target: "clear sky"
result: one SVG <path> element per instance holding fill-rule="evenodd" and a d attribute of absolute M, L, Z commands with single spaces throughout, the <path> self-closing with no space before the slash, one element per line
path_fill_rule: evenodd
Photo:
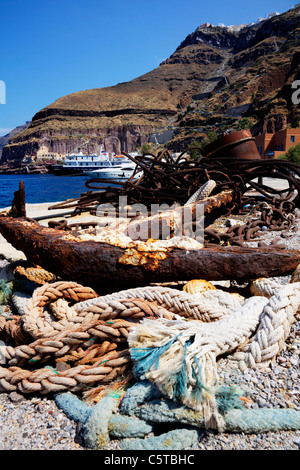
<path fill-rule="evenodd" d="M 0 0 L 0 131 L 0 135 L 4 135 L 11 129 L 32 119 L 35 113 L 62 96 L 81 90 L 110 86 L 130 80 L 150 71 L 171 55 L 182 41 L 200 25 L 206 21 L 214 24 L 223 23 L 227 25 L 247 24 L 276 11 L 282 13 L 295 5 L 287 0 L 254 0 L 245 2 L 241 0 L 150 0 Z M 5 83 L 5 105 L 3 99 Z"/>

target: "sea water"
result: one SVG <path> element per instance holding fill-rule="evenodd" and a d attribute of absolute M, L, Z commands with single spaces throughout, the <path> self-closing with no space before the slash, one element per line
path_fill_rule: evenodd
<path fill-rule="evenodd" d="M 31 204 L 38 203 L 57 202 L 64 201 L 68 199 L 78 198 L 89 190 L 84 184 L 91 178 L 87 176 L 57 176 L 49 174 L 43 175 L 36 174 L 30 175 L 6 175 L 2 174 L 0 177 L 0 208 L 12 207 L 11 206 L 14 196 L 14 192 L 18 190 L 20 181 L 24 181 L 25 189 L 25 202 Z"/>

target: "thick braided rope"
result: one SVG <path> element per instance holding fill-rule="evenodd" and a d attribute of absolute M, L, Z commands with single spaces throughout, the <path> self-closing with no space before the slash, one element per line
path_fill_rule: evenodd
<path fill-rule="evenodd" d="M 18 376 L 23 382 L 23 373 L 19 366 L 29 362 L 44 362 L 53 355 L 57 362 L 65 360 L 77 361 L 77 364 L 85 364 L 90 359 L 94 362 L 99 360 L 108 351 L 117 348 L 111 341 L 118 342 L 127 338 L 129 329 L 132 327 L 132 318 L 139 320 L 146 315 L 171 319 L 183 311 L 187 317 L 196 318 L 201 317 L 210 321 L 215 317 L 219 318 L 223 309 L 228 314 L 239 305 L 239 301 L 229 294 L 223 292 L 205 293 L 202 304 L 203 314 L 199 306 L 199 296 L 193 299 L 190 295 L 173 289 L 155 287 L 122 291 L 116 294 L 97 298 L 92 290 L 73 283 L 58 282 L 38 288 L 28 302 L 26 310 L 19 322 L 23 330 L 37 340 L 29 344 L 22 344 L 15 348 L 8 346 L 1 346 L 0 352 L 5 362 L 11 367 L 0 372 L 2 389 L 16 389 Z M 22 391 L 43 390 L 53 390 L 58 380 L 56 376 L 57 372 L 47 373 L 47 388 L 42 369 L 40 373 L 36 372 L 31 376 L 26 370 L 26 381 L 18 384 Z M 103 341 L 106 347 L 90 343 L 88 351 L 85 346 L 91 335 Z M 80 302 L 71 308 L 62 296 L 75 301 L 83 297 L 90 299 Z M 51 321 L 51 313 L 45 312 L 42 308 L 52 301 L 51 310 L 59 320 Z M 67 373 L 65 387 L 74 390 L 80 385 L 75 385 L 68 380 L 70 372 Z M 58 389 L 61 390 L 63 386 L 64 374 L 60 374 Z M 114 327 L 103 324 L 110 319 L 114 319 Z M 42 377 L 44 389 L 37 385 L 39 377 Z M 121 321 L 120 316 L 125 318 L 130 316 L 131 322 Z M 81 346 L 81 351 L 74 350 L 74 345 Z M 86 365 L 86 375 L 91 369 Z M 6 323 L 12 327 L 13 320 Z M 95 382 L 92 371 L 92 382 Z M 140 310 L 142 301 L 143 312 Z"/>
<path fill-rule="evenodd" d="M 186 203 L 186 204 L 193 203 L 198 200 L 204 199 L 204 198 L 208 197 L 216 186 L 216 182 L 213 180 L 209 180 L 203 185 L 190 197 Z"/>
<path fill-rule="evenodd" d="M 213 389 L 218 378 L 216 363 L 216 359 L 218 355 L 231 352 L 240 344 L 244 342 L 256 329 L 263 308 L 269 300 L 263 297 L 252 297 L 246 301 L 240 309 L 214 323 L 185 322 L 181 320 L 171 321 L 150 321 L 145 320 L 129 333 L 128 340 L 132 357 L 135 362 L 135 374 L 141 378 L 146 378 L 155 384 L 163 394 L 176 401 L 180 401 L 189 407 L 203 412 L 207 427 L 222 429 L 224 425 L 223 420 L 218 412 Z M 149 362 L 149 354 L 145 358 L 144 353 L 150 349 L 157 352 L 159 358 Z"/>
<path fill-rule="evenodd" d="M 11 281 L 15 279 L 13 274 L 16 267 L 20 265 L 20 261 L 14 261 L 10 263 L 9 263 L 2 268 L 1 267 L 0 274 L 0 279 L 5 280 L 3 281 L 7 282 Z"/>
<path fill-rule="evenodd" d="M 20 318 L 20 322 L 26 331 L 37 337 L 36 342 L 21 345 L 15 348 L 8 346 L 2 346 L 0 352 L 2 357 L 10 367 L 0 369 L 0 389 L 5 390 L 13 390 L 18 389 L 24 392 L 39 391 L 43 393 L 54 390 L 56 386 L 59 391 L 64 387 L 73 390 L 78 390 L 79 384 L 75 384 L 74 381 L 84 375 L 84 383 L 101 381 L 106 375 L 96 376 L 93 367 L 85 365 L 85 374 L 73 376 L 69 381 L 71 372 L 61 373 L 58 380 L 57 372 L 41 369 L 33 373 L 25 372 L 19 366 L 28 362 L 35 363 L 43 363 L 53 356 L 59 361 L 63 358 L 76 360 L 80 364 L 86 363 L 88 357 L 94 361 L 109 362 L 105 366 L 109 373 L 110 362 L 101 356 L 109 349 L 86 343 L 91 340 L 91 335 L 110 345 L 110 350 L 115 348 L 106 340 L 111 339 L 115 342 L 127 340 L 128 330 L 132 327 L 133 323 L 115 317 L 121 314 L 125 317 L 136 318 L 137 321 L 145 315 L 175 319 L 176 315 L 162 307 L 145 300 L 133 299 L 118 301 L 114 299 L 98 302 L 97 306 L 92 305 L 89 312 L 82 308 L 79 315 L 60 297 L 63 295 L 76 301 L 81 296 L 88 298 L 95 294 L 74 283 L 55 283 L 51 285 L 38 288 L 28 303 L 27 308 L 28 312 Z M 55 301 L 57 306 L 53 309 L 61 320 L 54 322 L 56 328 L 52 327 L 46 313 L 46 321 L 42 318 L 43 308 L 50 300 Z M 125 362 L 129 363 L 130 358 L 127 350 L 126 361 L 123 356 L 120 366 L 122 371 Z M 106 325 L 108 318 L 114 318 L 114 327 Z M 73 351 L 74 345 L 82 348 L 81 352 Z M 30 322 L 30 312 L 34 322 Z M 105 380 L 112 377 L 111 372 Z M 124 297 L 124 293 L 120 293 L 119 297 Z M 92 378 L 86 377 L 87 373 Z M 125 354 L 125 350 L 119 354 Z"/>
<path fill-rule="evenodd" d="M 96 297 L 98 296 L 94 290 L 80 285 L 74 282 L 64 282 L 63 281 L 50 284 L 45 284 L 34 291 L 33 295 L 26 304 L 25 314 L 22 318 L 20 323 L 22 328 L 34 338 L 39 338 L 49 335 L 55 329 L 60 330 L 66 327 L 71 323 L 74 323 L 74 315 L 73 310 L 69 306 L 66 299 L 76 302 Z M 54 306 L 52 310 L 59 318 L 58 322 L 51 321 L 50 317 L 45 314 L 44 307 L 52 302 L 56 302 L 56 311 Z M 64 320 L 59 324 L 60 319 Z"/>
<path fill-rule="evenodd" d="M 99 306 L 94 312 L 92 307 L 88 312 L 81 312 L 81 315 L 76 315 L 71 307 L 70 308 L 64 300 L 59 299 L 61 302 L 57 310 L 57 301 L 54 309 L 62 319 L 51 324 L 46 321 L 34 323 L 34 328 L 30 328 L 30 331 L 35 334 L 37 339 L 29 344 L 23 344 L 14 348 L 9 346 L 2 348 L 2 353 L 7 361 L 8 365 L 17 365 L 25 360 L 39 361 L 44 360 L 44 356 L 48 356 L 49 353 L 53 353 L 56 358 L 67 355 L 70 360 L 70 352 L 75 344 L 83 346 L 94 337 L 100 340 L 108 340 L 118 343 L 124 341 L 128 335 L 128 331 L 132 326 L 134 321 L 138 321 L 145 316 L 152 317 L 162 317 L 170 319 L 176 317 L 174 314 L 161 307 L 152 304 L 146 301 L 142 301 L 135 299 L 116 302 L 117 301 L 111 301 L 102 305 L 102 310 Z M 76 352 L 74 358 L 80 357 Z M 20 321 L 22 325 L 23 317 L 21 317 Z M 34 313 L 36 316 L 36 310 L 34 307 Z M 88 343 L 89 349 L 92 343 Z M 46 313 L 46 320 L 49 315 Z M 64 315 L 70 313 L 68 317 Z M 126 321 L 127 317 L 130 321 Z"/>
<path fill-rule="evenodd" d="M 86 289 L 75 283 L 58 282 L 38 288 L 27 303 L 24 316 L 20 319 L 19 323 L 24 331 L 28 332 L 34 338 L 48 337 L 55 330 L 60 331 L 80 322 L 91 320 L 94 314 L 101 314 L 101 319 L 110 318 L 132 316 L 134 311 L 128 309 L 128 305 L 118 301 L 119 298 L 139 298 L 160 304 L 160 310 L 156 313 L 162 315 L 166 318 L 171 318 L 171 312 L 184 313 L 187 317 L 198 318 L 208 321 L 214 320 L 224 314 L 228 314 L 239 305 L 239 301 L 228 294 L 221 291 L 207 292 L 200 299 L 173 289 L 155 287 L 151 288 L 133 289 L 106 296 L 93 299 L 98 302 L 86 301 L 77 304 L 73 307 L 69 307 L 63 296 L 78 300 L 79 297 L 92 297 L 96 295 L 91 289 Z M 43 311 L 43 307 L 50 301 L 56 302 L 50 305 L 56 316 L 60 318 L 59 322 L 50 321 L 48 314 Z M 11 327 L 11 322 L 5 323 Z"/>
<path fill-rule="evenodd" d="M 46 284 L 35 290 L 33 294 L 29 299 L 23 298 L 20 295 L 12 294 L 12 302 L 19 310 L 20 318 L 12 318 L 7 322 L 5 318 L 0 318 L 0 337 L 5 337 L 9 332 L 18 345 L 23 342 L 28 343 L 33 338 L 43 337 L 51 332 L 56 326 L 58 330 L 62 329 L 63 325 L 58 325 L 43 311 L 43 307 L 48 303 L 56 301 L 63 298 L 78 302 L 81 300 L 98 297 L 94 290 L 88 287 L 84 287 L 74 282 L 59 282 L 51 284 Z M 71 313 L 68 309 L 68 304 L 64 303 L 66 316 Z"/>
<path fill-rule="evenodd" d="M 232 358 L 239 361 L 239 365 L 242 370 L 270 362 L 281 352 L 290 331 L 291 326 L 295 320 L 295 316 L 300 306 L 300 282 L 291 283 L 284 286 L 274 283 L 266 289 L 267 282 L 262 279 L 262 291 L 265 296 L 267 291 L 271 295 L 268 303 L 263 310 L 259 326 L 255 334 L 239 351 L 234 354 Z"/>
<path fill-rule="evenodd" d="M 193 295 L 183 291 L 172 288 L 157 286 L 149 286 L 142 288 L 135 288 L 122 291 L 86 301 L 80 302 L 73 307 L 77 313 L 85 311 L 92 307 L 96 307 L 102 303 L 121 298 L 137 298 L 156 303 L 171 312 L 177 313 L 186 318 L 195 319 L 205 322 L 216 321 L 225 315 L 229 315 L 235 310 L 239 308 L 241 304 L 241 300 L 237 297 L 221 290 L 204 291 L 199 297 L 197 294 Z"/>
<path fill-rule="evenodd" d="M 89 292 L 88 297 L 84 297 L 90 299 L 80 302 L 73 307 L 70 308 L 70 312 L 74 317 L 74 309 L 75 311 L 75 325 L 78 326 L 78 317 L 88 309 L 90 309 L 91 313 L 96 309 L 98 316 L 96 320 L 99 324 L 99 308 L 102 309 L 102 315 L 110 315 L 112 310 L 112 305 L 107 306 L 107 302 L 112 302 L 115 308 L 117 299 L 126 297 L 132 301 L 138 297 L 142 298 L 143 301 L 147 300 L 151 302 L 157 303 L 163 308 L 167 307 L 169 309 L 180 313 L 189 318 L 199 318 L 199 305 L 205 297 L 207 302 L 211 296 L 210 300 L 214 300 L 216 305 L 216 299 L 218 299 L 217 295 L 218 296 L 223 298 L 225 293 L 223 291 L 221 296 L 220 291 L 209 291 L 205 293 L 200 296 L 191 296 L 183 292 L 172 289 L 161 288 L 157 287 L 151 288 L 133 289 L 106 296 L 99 298 L 92 298 L 94 295 L 94 293 Z M 74 300 L 78 300 L 78 293 L 75 292 L 76 288 L 75 283 L 63 287 L 62 284 L 57 283 L 56 285 L 52 284 L 48 293 L 46 285 L 39 289 L 35 296 L 31 299 L 32 303 L 31 305 L 33 310 L 35 309 L 33 317 L 39 321 L 41 321 L 41 306 L 45 305 L 50 300 L 48 299 L 55 300 L 60 298 L 64 295 Z M 11 384 L 7 386 L 14 386 L 17 382 L 16 378 L 21 371 L 12 370 L 15 374 L 13 379 L 9 378 L 8 376 L 11 371 L 4 373 L 2 370 L 0 376 L 0 386 L 4 388 L 9 384 Z M 240 307 L 240 301 L 233 297 L 228 294 L 226 299 L 228 311 L 228 315 L 234 311 L 237 307 Z M 50 352 L 48 348 L 54 348 L 54 343 L 56 338 L 51 338 L 53 343 L 39 344 L 40 351 L 38 352 L 44 354 L 44 359 L 49 357 Z M 243 336 L 249 337 L 249 331 L 245 326 L 246 335 L 240 335 L 240 337 L 236 338 L 236 342 L 232 341 L 227 341 L 227 339 L 223 345 L 223 350 L 225 346 L 224 345 L 226 342 L 231 344 L 231 347 L 224 350 L 233 349 L 243 342 Z M 21 351 L 21 355 L 25 361 L 30 357 L 33 359 L 35 357 L 42 358 L 39 356 L 30 356 L 30 352 L 29 350 L 26 350 L 26 344 L 22 346 L 25 350 L 19 349 L 18 352 Z M 213 349 L 209 352 L 207 352 L 206 363 L 210 353 L 211 357 L 208 359 L 214 369 L 214 356 L 217 350 Z M 78 334 L 77 337 L 72 340 L 78 343 L 78 341 L 82 343 L 88 339 L 84 335 L 79 338 Z M 6 347 L 5 353 L 9 356 L 10 353 L 10 360 L 14 361 L 15 357 L 12 353 L 13 351 Z M 61 322 L 66 321 L 65 315 L 67 314 L 63 311 L 66 306 L 63 307 L 61 313 L 57 315 L 62 318 Z M 85 326 L 88 328 L 94 328 L 87 324 L 92 318 L 85 316 Z M 61 329 L 63 337 L 67 337 L 66 331 L 64 331 L 63 324 L 61 324 Z M 295 307 L 296 309 L 297 300 L 290 314 L 289 318 L 292 318 Z M 21 387 L 24 391 L 28 385 L 28 376 L 26 379 L 26 387 L 24 383 Z M 49 332 L 50 336 L 58 333 L 52 328 Z M 81 333 L 86 333 L 83 331 L 80 332 L 72 330 L 71 334 Z M 219 333 L 219 338 L 225 330 L 222 327 Z M 60 286 L 62 290 L 67 289 L 63 295 L 58 288 Z M 83 356 L 84 357 L 84 353 L 77 355 L 77 358 L 80 357 L 82 361 Z M 60 384 L 56 384 L 62 387 L 62 383 L 63 377 L 60 377 Z M 122 327 L 124 331 L 122 335 L 127 336 L 124 333 L 126 329 L 123 323 Z M 67 354 L 66 345 L 63 345 L 64 350 L 64 354 Z M 297 286 L 295 284 L 294 287 L 290 289 L 293 293 Z M 69 323 L 69 327 L 74 329 L 74 324 L 70 325 L 71 322 L 66 322 Z M 75 386 L 73 381 L 72 390 L 80 385 Z M 37 341 L 45 341 L 42 337 Z M 212 376 L 215 376 L 215 372 L 214 370 Z M 214 383 L 214 380 L 211 380 L 210 383 Z M 59 310 L 58 305 L 55 310 Z M 211 324 L 214 328 L 216 324 Z M 68 314 L 69 307 L 66 309 Z M 84 322 L 81 321 L 81 327 Z M 198 307 L 194 305 L 198 303 Z M 198 321 L 197 323 L 197 327 L 199 327 Z M 44 327 L 44 323 L 42 323 L 42 327 Z M 35 379 L 35 385 L 37 382 L 35 377 Z M 193 304 L 191 306 L 190 300 Z M 220 308 L 220 301 L 218 306 Z M 204 360 L 201 358 L 199 359 L 202 361 Z M 84 292 L 83 295 L 87 295 Z M 118 306 L 120 303 L 118 300 Z M 288 321 L 290 325 L 290 320 L 288 320 Z M 189 326 L 193 326 L 190 323 Z M 231 333 L 234 331 L 231 329 Z M 58 374 L 55 371 L 54 374 Z M 54 384 L 56 379 L 54 378 Z M 36 384 L 35 387 L 39 387 Z M 220 341 L 218 343 L 220 346 Z M 208 320 L 211 321 L 211 318 Z M 23 323 L 26 324 L 26 321 Z M 84 288 L 80 287 L 84 290 Z M 28 355 L 26 358 L 26 354 Z M 128 336 L 128 329 L 127 334 Z M 52 388 L 53 391 L 53 385 Z"/>
<path fill-rule="evenodd" d="M 19 291 L 14 291 L 11 296 L 11 301 L 20 316 L 24 316 L 27 312 L 27 304 L 30 299 L 31 299 L 31 295 L 25 292 Z"/>
<path fill-rule="evenodd" d="M 54 282 L 57 278 L 58 277 L 51 273 L 40 267 L 25 267 L 21 265 L 19 267 L 18 265 L 14 271 L 14 274 L 15 278 L 20 279 L 26 279 L 40 285 L 47 283 Z"/>
<path fill-rule="evenodd" d="M 128 349 L 117 351 L 116 344 L 125 340 L 128 333 L 127 328 L 132 328 L 132 323 L 122 320 L 114 320 L 114 328 L 98 320 L 93 322 L 88 321 L 76 328 L 76 325 L 54 335 L 48 339 L 40 339 L 28 345 L 23 345 L 16 348 L 6 347 L 4 354 L 10 367 L 6 368 L 0 368 L 0 390 L 5 391 L 19 390 L 24 393 L 38 392 L 45 393 L 64 390 L 77 391 L 86 386 L 109 383 L 129 368 L 131 361 Z M 69 360 L 77 360 L 78 365 L 66 371 L 60 372 L 56 370 L 38 369 L 34 372 L 12 365 L 18 363 L 21 367 L 24 363 L 41 364 L 53 358 L 58 362 L 62 359 Z M 89 358 L 92 366 L 85 363 Z M 72 348 L 76 348 L 75 356 Z M 111 337 L 113 344 L 108 341 Z M 100 344 L 95 343 L 99 340 Z M 79 351 L 76 350 L 80 346 Z"/>
<path fill-rule="evenodd" d="M 276 292 L 282 285 L 275 281 L 276 280 L 265 278 L 259 278 L 252 282 L 250 287 L 250 291 L 252 295 L 261 295 L 266 297 L 269 298 L 276 293 Z"/>
<path fill-rule="evenodd" d="M 27 303 L 25 313 L 20 322 L 21 327 L 35 339 L 49 335 L 54 329 L 60 330 L 72 323 L 77 323 L 87 319 L 87 314 L 100 313 L 103 320 L 106 316 L 110 318 L 118 316 L 124 318 L 129 315 L 133 315 L 133 311 L 128 312 L 128 307 L 122 302 L 127 299 L 139 299 L 159 305 L 161 314 L 166 317 L 174 313 L 184 313 L 186 317 L 199 318 L 203 321 L 212 321 L 224 314 L 230 314 L 231 310 L 239 305 L 237 299 L 233 299 L 229 294 L 221 292 L 215 293 L 213 299 L 208 298 L 212 295 L 208 293 L 199 306 L 199 300 L 173 289 L 162 288 L 161 290 L 157 287 L 153 288 L 135 289 L 120 292 L 116 294 L 97 298 L 97 302 L 91 302 L 96 295 L 92 290 L 88 290 L 77 284 L 55 283 L 49 286 L 45 285 L 35 291 L 32 297 Z M 89 298 L 92 300 L 80 302 L 71 308 L 62 296 L 71 298 L 76 301 L 79 295 L 82 298 Z M 53 302 L 50 306 L 52 312 L 60 321 L 54 322 L 43 308 L 49 301 Z M 75 299 L 73 292 L 77 290 Z"/>
<path fill-rule="evenodd" d="M 99 364 L 90 366 L 83 365 L 79 365 L 61 373 L 57 371 L 48 368 L 38 369 L 34 371 L 26 370 L 19 367 L 0 368 L 0 391 L 13 391 L 17 390 L 23 393 L 39 392 L 44 394 L 46 393 L 62 391 L 81 391 L 84 387 L 94 385 L 99 383 L 109 383 L 119 375 L 127 370 L 130 359 L 128 351 L 123 351 L 117 352 L 113 351 L 108 355 L 103 357 Z"/>
<path fill-rule="evenodd" d="M 112 318 L 112 309 L 116 309 L 115 316 L 125 317 L 128 313 L 124 305 L 120 303 L 118 299 L 139 299 L 160 305 L 165 318 L 168 311 L 190 318 L 198 319 L 205 322 L 214 321 L 224 315 L 228 315 L 240 306 L 241 299 L 220 290 L 210 291 L 194 296 L 172 288 L 157 286 L 125 290 L 114 294 L 98 297 L 92 289 L 86 288 L 75 283 L 58 282 L 48 285 L 46 284 L 40 288 L 36 289 L 29 302 L 20 304 L 22 319 L 15 327 L 20 329 L 24 341 L 24 332 L 35 338 L 47 336 L 55 329 L 59 331 L 70 323 L 82 321 L 88 313 L 101 313 L 103 319 L 106 311 Z M 50 302 L 51 311 L 59 321 L 55 322 L 42 308 Z M 88 298 L 90 300 L 83 300 L 70 308 L 65 298 L 75 300 Z M 0 319 L 0 332 L 9 325 L 1 325 Z M 14 298 L 13 302 L 18 306 L 15 300 L 22 301 Z M 15 339 L 19 333 L 15 332 Z M 10 329 L 14 328 L 10 324 Z"/>
<path fill-rule="evenodd" d="M 272 360 L 281 351 L 300 304 L 300 283 L 295 283 L 283 286 L 271 282 L 269 288 L 270 299 L 264 296 L 253 296 L 245 302 L 240 310 L 211 324 L 200 324 L 194 325 L 192 321 L 187 324 L 183 324 L 178 321 L 163 326 L 145 321 L 129 334 L 128 341 L 131 348 L 131 353 L 136 362 L 134 366 L 137 374 L 154 382 L 163 393 L 173 399 L 179 398 L 185 405 L 204 412 L 206 426 L 221 429 L 225 425 L 217 409 L 214 394 L 214 387 L 218 377 L 216 365 L 217 357 L 226 352 L 232 352 L 247 341 L 249 343 L 233 356 L 239 361 L 242 369 L 247 366 L 252 367 L 261 363 Z M 144 357 L 143 351 L 150 349 L 160 357 L 158 369 L 158 359 L 153 363 Z M 201 384 L 197 383 L 194 371 L 198 369 Z M 266 280 L 262 280 L 264 284 L 268 284 Z"/>

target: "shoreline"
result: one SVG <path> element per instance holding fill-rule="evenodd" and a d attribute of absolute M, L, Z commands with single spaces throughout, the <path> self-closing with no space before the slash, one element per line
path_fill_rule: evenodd
<path fill-rule="evenodd" d="M 89 213 L 84 213 L 80 215 L 72 216 L 75 208 L 67 209 L 52 209 L 51 212 L 48 212 L 48 207 L 59 203 L 64 201 L 58 201 L 56 202 L 31 204 L 33 203 L 26 203 L 26 213 L 27 217 L 37 220 L 39 224 L 44 226 L 48 226 L 48 222 L 56 218 L 60 220 L 60 219 L 64 218 L 79 222 L 79 221 L 86 222 L 94 221 L 95 217 L 90 215 Z M 19 259 L 26 259 L 25 255 L 21 251 L 17 250 L 0 234 L 0 257 L 12 261 L 16 261 Z M 5 211 L 10 210 L 11 206 L 0 209 L 0 213 Z"/>

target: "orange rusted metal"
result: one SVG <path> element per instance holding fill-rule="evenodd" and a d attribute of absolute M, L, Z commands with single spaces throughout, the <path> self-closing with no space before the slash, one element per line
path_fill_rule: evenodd
<path fill-rule="evenodd" d="M 261 158 L 256 146 L 254 138 L 249 130 L 243 130 L 224 135 L 220 137 L 214 141 L 203 148 L 203 152 L 207 157 L 220 158 L 225 158 L 231 160 L 260 160 Z"/>
<path fill-rule="evenodd" d="M 126 235 L 130 234 L 130 237 L 136 240 L 147 239 L 151 237 L 151 231 L 159 234 L 159 238 L 164 239 L 166 235 L 170 234 L 172 235 L 176 230 L 176 226 L 177 222 L 184 219 L 184 216 L 189 212 L 190 220 L 194 220 L 197 215 L 197 211 L 202 205 L 203 209 L 203 215 L 212 214 L 213 212 L 226 207 L 233 202 L 235 195 L 234 190 L 227 190 L 213 196 L 208 197 L 196 202 L 177 207 L 172 210 L 165 211 L 165 212 L 148 217 L 142 217 L 132 221 L 126 226 L 124 231 Z"/>
<path fill-rule="evenodd" d="M 300 252 L 295 250 L 282 250 L 270 248 L 251 248 L 219 246 L 199 249 L 191 249 L 169 248 L 163 252 L 152 251 L 139 253 L 137 249 L 130 251 L 120 247 L 101 242 L 82 240 L 67 236 L 59 230 L 42 226 L 35 222 L 24 219 L 0 216 L 0 233 L 17 249 L 23 251 L 28 260 L 59 276 L 63 279 L 75 281 L 99 291 L 111 292 L 119 289 L 145 285 L 155 282 L 165 282 L 200 278 L 208 280 L 234 280 L 243 282 L 260 277 L 268 277 L 291 274 L 296 268 L 300 262 Z"/>
<path fill-rule="evenodd" d="M 168 254 L 165 250 L 164 252 L 160 251 L 151 252 L 145 251 L 143 252 L 135 248 L 131 247 L 132 248 L 125 249 L 124 253 L 118 260 L 119 263 L 124 265 L 141 266 L 147 270 L 155 271 L 159 266 L 159 262 L 167 258 Z"/>

